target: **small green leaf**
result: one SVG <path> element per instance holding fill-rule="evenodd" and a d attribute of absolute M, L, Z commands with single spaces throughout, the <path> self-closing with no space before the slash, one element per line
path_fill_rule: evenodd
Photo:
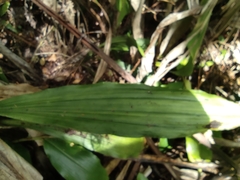
<path fill-rule="evenodd" d="M 0 27 L 2 28 L 6 28 L 16 33 L 17 33 L 17 32 L 16 28 L 11 25 L 8 21 L 2 20 L 0 18 Z"/>
<path fill-rule="evenodd" d="M 126 35 L 122 36 L 117 36 L 113 37 L 111 46 L 111 50 L 120 51 L 129 51 L 131 46 L 133 46 L 137 47 L 139 51 L 142 56 L 144 55 L 144 52 L 147 47 L 147 46 L 149 43 L 149 39 L 141 39 L 135 40 L 132 36 Z M 104 42 L 103 45 L 102 43 L 100 47 L 102 47 L 104 46 Z"/>
<path fill-rule="evenodd" d="M 70 144 L 58 139 L 49 139 L 44 141 L 44 149 L 50 160 L 52 164 L 63 177 L 68 180 L 74 180 L 78 179 L 91 180 L 95 179 L 100 180 L 107 180 L 108 178 L 107 174 L 105 170 L 100 163 L 99 159 L 93 154 L 89 151 L 79 146 L 72 146 L 71 148 Z"/>
<path fill-rule="evenodd" d="M 136 41 L 138 50 L 143 57 L 144 55 L 144 53 L 150 41 L 149 39 L 139 38 L 141 39 L 137 39 Z"/>
<path fill-rule="evenodd" d="M 156 67 L 160 67 L 161 63 L 162 62 L 156 61 L 155 65 Z"/>
<path fill-rule="evenodd" d="M 225 49 L 224 49 L 220 51 L 222 56 L 225 56 L 227 54 L 227 50 Z"/>
<path fill-rule="evenodd" d="M 198 66 L 199 68 L 203 68 L 205 66 L 205 62 L 201 61 Z"/>
<path fill-rule="evenodd" d="M 159 145 L 159 147 L 160 151 L 164 151 L 166 148 L 170 148 L 170 146 L 168 142 L 168 139 L 166 138 L 160 138 Z"/>
<path fill-rule="evenodd" d="M 126 36 L 116 36 L 112 38 L 111 50 L 120 51 L 129 51 L 131 45 L 132 46 L 137 46 L 136 42 L 133 41 L 135 41 L 132 37 Z M 104 44 L 103 44 L 100 46 L 104 46 Z"/>
<path fill-rule="evenodd" d="M 189 61 L 189 58 L 187 57 L 188 58 L 184 58 L 180 63 L 177 68 L 177 69 L 181 69 L 182 67 L 186 66 Z"/>
<path fill-rule="evenodd" d="M 187 76 L 191 75 L 194 67 L 193 61 L 191 56 L 187 62 L 187 64 L 183 66 L 181 65 L 180 64 L 181 68 L 177 68 L 177 71 L 172 71 L 172 73 L 177 75 L 180 76 Z"/>
<path fill-rule="evenodd" d="M 209 60 L 205 62 L 203 61 L 199 63 L 198 67 L 202 68 L 206 66 L 210 67 L 214 65 L 214 62 L 211 60 Z"/>
<path fill-rule="evenodd" d="M 2 70 L 1 66 L 0 69 L 0 80 L 5 82 L 8 83 L 9 82 Z"/>
<path fill-rule="evenodd" d="M 8 22 L 5 26 L 5 27 L 13 32 L 17 33 L 17 32 L 16 28 L 9 23 Z"/>
<path fill-rule="evenodd" d="M 29 152 L 22 144 L 16 143 L 15 143 L 8 141 L 5 140 L 6 143 L 15 151 L 28 162 L 31 164 L 32 164 L 32 162 L 31 157 Z"/>
<path fill-rule="evenodd" d="M 220 42 L 224 42 L 225 40 L 225 39 L 221 34 L 218 38 L 218 39 Z"/>
<path fill-rule="evenodd" d="M 136 40 L 138 46 L 145 50 L 147 49 L 148 45 L 150 42 L 150 40 L 145 38 L 141 38 Z"/>
<path fill-rule="evenodd" d="M 149 179 L 145 177 L 142 173 L 138 173 L 137 178 L 137 180 L 147 180 Z"/>
<path fill-rule="evenodd" d="M 186 137 L 186 149 L 189 161 L 192 162 L 198 162 L 207 161 L 211 161 L 212 157 L 212 151 L 210 149 L 205 146 L 201 144 L 195 139 L 191 137 Z"/>
<path fill-rule="evenodd" d="M 118 60 L 116 61 L 119 66 L 124 70 L 129 72 L 130 70 L 131 72 L 131 65 L 126 63 L 127 62 L 120 61 L 122 60 Z"/>
<path fill-rule="evenodd" d="M 159 147 L 162 148 L 167 148 L 169 146 L 168 141 L 168 139 L 166 138 L 160 138 Z"/>
<path fill-rule="evenodd" d="M 7 11 L 10 5 L 10 2 L 6 1 L 3 5 L 0 6 L 0 16 L 3 16 Z"/>
<path fill-rule="evenodd" d="M 210 67 L 214 65 L 214 62 L 210 60 L 206 62 L 206 66 Z"/>
<path fill-rule="evenodd" d="M 131 12 L 131 7 L 129 3 L 129 1 L 125 0 L 116 0 L 116 7 L 119 13 L 119 15 L 117 21 L 117 27 L 121 24 L 124 17 Z"/>
<path fill-rule="evenodd" d="M 207 31 L 209 21 L 212 14 L 212 11 L 215 6 L 217 2 L 217 0 L 213 0 L 209 1 L 207 0 L 205 0 L 201 1 L 201 5 L 203 5 L 203 8 L 201 13 L 199 17 L 198 18 L 197 24 L 195 26 L 193 30 L 189 35 L 188 37 L 191 38 L 187 46 L 190 54 L 189 63 L 178 71 L 175 73 L 178 75 L 184 76 L 188 76 L 192 74 L 196 57 L 197 57 L 198 53 L 203 41 L 205 35 L 206 29 Z"/>

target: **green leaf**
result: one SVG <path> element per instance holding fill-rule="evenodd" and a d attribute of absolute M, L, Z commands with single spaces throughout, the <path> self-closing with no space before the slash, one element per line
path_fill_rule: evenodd
<path fill-rule="evenodd" d="M 124 70 L 128 72 L 132 71 L 131 70 L 131 65 L 123 61 L 119 60 L 116 61 L 119 66 Z"/>
<path fill-rule="evenodd" d="M 49 139 L 44 141 L 44 149 L 50 160 L 52 164 L 63 177 L 68 180 L 74 180 L 78 179 L 91 180 L 95 179 L 102 180 L 107 180 L 108 178 L 107 174 L 105 170 L 101 165 L 99 159 L 89 151 L 79 146 L 70 146 L 70 144 L 58 139 Z"/>
<path fill-rule="evenodd" d="M 220 35 L 218 38 L 218 39 L 220 42 L 224 42 L 225 40 L 224 36 Z"/>
<path fill-rule="evenodd" d="M 1 66 L 0 69 L 0 80 L 5 82 L 8 83 L 9 82 L 2 70 Z"/>
<path fill-rule="evenodd" d="M 205 62 L 200 62 L 199 67 L 203 68 L 203 67 L 207 66 L 210 67 L 214 65 L 214 62 L 211 60 L 209 60 Z"/>
<path fill-rule="evenodd" d="M 176 69 L 178 70 L 174 71 L 170 71 L 174 74 L 180 76 L 187 76 L 191 75 L 194 67 L 194 65 L 193 65 L 191 57 L 187 57 L 183 59 L 179 65 L 178 65 Z"/>
<path fill-rule="evenodd" d="M 6 1 L 3 5 L 0 6 L 0 17 L 4 15 L 7 11 L 10 5 L 10 2 Z"/>
<path fill-rule="evenodd" d="M 147 180 L 149 179 L 145 177 L 142 173 L 138 173 L 137 178 L 137 180 Z"/>
<path fill-rule="evenodd" d="M 135 39 L 129 36 L 125 35 L 126 36 L 117 36 L 112 39 L 112 43 L 111 48 L 112 50 L 123 51 L 129 51 L 131 46 L 133 46 L 137 47 L 137 43 L 136 43 Z"/>
<path fill-rule="evenodd" d="M 119 13 L 118 15 L 117 22 L 117 27 L 121 24 L 124 17 L 132 11 L 130 10 L 132 10 L 130 5 L 129 2 L 130 1 L 124 0 L 116 0 L 116 7 Z"/>
<path fill-rule="evenodd" d="M 175 74 L 183 76 L 188 76 L 192 74 L 196 57 L 197 57 L 199 50 L 202 44 L 203 40 L 205 36 L 206 30 L 207 30 L 209 21 L 212 14 L 212 11 L 215 6 L 217 2 L 217 0 L 213 0 L 209 1 L 207 0 L 200 1 L 203 6 L 204 4 L 201 15 L 198 18 L 197 24 L 195 26 L 193 30 L 189 35 L 188 37 L 191 38 L 187 46 L 189 50 L 190 56 L 189 60 L 186 66 L 183 67 L 176 72 L 174 72 Z"/>
<path fill-rule="evenodd" d="M 195 138 L 191 137 L 186 137 L 186 149 L 189 161 L 192 162 L 196 162 L 209 161 L 207 162 L 211 161 L 212 157 L 212 151 L 210 149 L 203 145 L 198 142 Z"/>
<path fill-rule="evenodd" d="M 214 65 L 214 62 L 211 60 L 206 62 L 206 66 L 210 67 Z"/>
<path fill-rule="evenodd" d="M 160 151 L 162 151 L 167 148 L 169 147 L 168 139 L 166 138 L 160 138 L 159 145 Z"/>
<path fill-rule="evenodd" d="M 150 41 L 149 39 L 145 39 L 141 38 L 136 40 L 138 50 L 143 57 L 144 55 L 144 53 Z"/>
<path fill-rule="evenodd" d="M 149 39 L 139 39 L 136 41 L 133 37 L 126 35 L 122 36 L 117 36 L 113 37 L 111 46 L 111 50 L 116 51 L 129 51 L 131 46 L 136 46 L 142 56 L 144 55 L 144 52 L 147 47 L 147 44 L 149 44 Z M 101 46 L 102 47 L 104 46 L 104 42 Z"/>
<path fill-rule="evenodd" d="M 93 85 L 84 85 L 68 86 L 46 90 L 32 94 L 18 96 L 0 101 L 0 115 L 6 117 L 16 119 L 22 121 L 22 124 L 27 123 L 33 123 L 42 126 L 47 126 L 54 129 L 66 129 L 89 132 L 100 134 L 111 134 L 128 137 L 140 137 L 144 136 L 172 138 L 183 137 L 194 134 L 198 132 L 204 132 L 208 129 L 217 130 L 224 130 L 236 128 L 240 125 L 239 119 L 240 115 L 240 106 L 234 103 L 217 96 L 208 94 L 202 91 L 186 90 L 171 90 L 167 88 L 158 88 L 137 84 L 126 84 L 100 83 Z M 1 120 L 0 125 L 6 121 Z"/>
<path fill-rule="evenodd" d="M 8 29 L 16 33 L 17 33 L 17 32 L 16 28 L 11 25 L 8 21 L 2 20 L 0 18 L 0 27 L 3 28 L 3 27 Z"/>
<path fill-rule="evenodd" d="M 224 57 L 226 55 L 228 51 L 225 49 L 224 49 L 220 51 L 222 56 Z"/>
<path fill-rule="evenodd" d="M 69 129 L 63 128 L 53 128 L 46 125 L 41 125 L 30 123 L 25 123 L 23 124 L 19 121 L 10 120 L 12 121 L 8 122 L 12 124 L 10 125 L 20 126 L 26 128 L 26 127 L 40 131 L 44 133 L 60 139 L 80 145 L 91 151 L 93 151 L 104 154 L 104 155 L 122 159 L 131 158 L 139 156 L 142 152 L 144 148 L 145 140 L 145 138 L 134 138 L 122 137 L 111 135 L 102 135 L 83 132 L 81 132 Z"/>
<path fill-rule="evenodd" d="M 187 57 L 183 59 L 177 67 L 177 69 L 181 69 L 182 67 L 186 66 L 189 61 L 189 57 Z"/>
<path fill-rule="evenodd" d="M 168 139 L 166 138 L 160 138 L 159 147 L 162 148 L 167 148 L 169 146 L 168 141 Z"/>
<path fill-rule="evenodd" d="M 9 23 L 8 22 L 5 26 L 6 28 L 16 33 L 18 32 L 14 26 Z"/>
<path fill-rule="evenodd" d="M 112 38 L 111 50 L 120 51 L 129 51 L 131 45 L 132 46 L 137 46 L 137 45 L 134 39 L 128 36 L 116 36 Z M 105 45 L 103 44 L 102 44 L 101 47 Z"/>
<path fill-rule="evenodd" d="M 22 157 L 28 162 L 31 164 L 32 164 L 31 157 L 29 152 L 22 144 L 10 142 L 11 141 L 5 141 L 8 145 Z"/>

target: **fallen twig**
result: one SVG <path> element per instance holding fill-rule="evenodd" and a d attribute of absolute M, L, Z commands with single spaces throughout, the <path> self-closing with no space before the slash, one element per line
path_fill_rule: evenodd
<path fill-rule="evenodd" d="M 140 162 L 147 162 L 163 164 L 167 163 L 173 165 L 177 166 L 190 168 L 195 169 L 201 169 L 206 172 L 210 172 L 211 173 L 216 174 L 220 171 L 216 168 L 219 168 L 219 165 L 212 163 L 194 163 L 184 162 L 176 160 L 169 158 L 166 156 L 147 155 L 146 155 L 146 154 L 133 159 L 132 160 Z"/>

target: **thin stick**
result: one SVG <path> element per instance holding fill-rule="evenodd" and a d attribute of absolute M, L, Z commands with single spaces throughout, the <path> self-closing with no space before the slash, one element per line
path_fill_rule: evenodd
<path fill-rule="evenodd" d="M 131 160 L 133 160 L 139 162 L 144 162 L 157 163 L 162 164 L 166 163 L 177 166 L 189 168 L 196 169 L 201 169 L 206 172 L 210 172 L 211 173 L 216 174 L 220 171 L 216 168 L 220 168 L 218 167 L 220 166 L 213 163 L 194 163 L 184 162 L 172 159 L 165 156 L 147 155 L 145 154 Z"/>

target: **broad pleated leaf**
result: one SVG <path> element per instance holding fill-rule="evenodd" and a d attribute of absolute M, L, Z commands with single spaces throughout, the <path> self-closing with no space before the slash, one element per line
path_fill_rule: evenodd
<path fill-rule="evenodd" d="M 184 137 L 198 132 L 202 132 L 209 128 L 216 130 L 232 129 L 238 127 L 240 123 L 240 109 L 239 105 L 217 96 L 208 94 L 201 91 L 173 90 L 150 87 L 144 85 L 130 84 L 124 84 L 103 83 L 94 85 L 70 86 L 44 90 L 44 91 L 32 94 L 19 96 L 0 101 L 0 115 L 3 116 L 20 120 L 24 123 L 25 122 L 35 123 L 41 125 L 45 125 L 56 129 L 61 128 L 67 128 L 82 131 L 103 134 L 111 134 L 132 137 L 139 137 L 144 136 L 174 138 L 179 137 Z"/>

